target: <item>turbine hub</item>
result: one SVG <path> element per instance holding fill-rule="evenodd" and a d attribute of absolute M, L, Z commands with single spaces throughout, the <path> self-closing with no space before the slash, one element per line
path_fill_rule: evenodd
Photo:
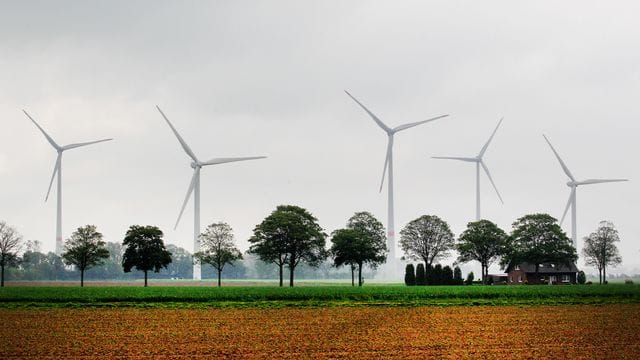
<path fill-rule="evenodd" d="M 569 187 L 577 187 L 577 185 L 574 181 L 570 181 L 565 184 Z"/>
<path fill-rule="evenodd" d="M 190 166 L 194 169 L 199 168 L 203 167 L 198 163 L 194 162 L 191 162 Z"/>

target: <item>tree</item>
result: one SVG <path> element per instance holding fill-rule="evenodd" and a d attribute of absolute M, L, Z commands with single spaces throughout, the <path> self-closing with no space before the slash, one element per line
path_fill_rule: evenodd
<path fill-rule="evenodd" d="M 384 228 L 381 222 L 367 212 L 358 212 L 348 220 L 346 229 L 340 229 L 333 232 L 332 237 L 332 246 L 330 250 L 334 257 L 334 265 L 337 267 L 344 265 L 350 265 L 352 272 L 352 280 L 353 276 L 354 267 L 358 266 L 358 285 L 362 286 L 362 273 L 363 265 L 366 264 L 375 269 L 380 264 L 385 262 L 387 249 Z"/>
<path fill-rule="evenodd" d="M 453 285 L 454 283 L 453 284 L 454 273 L 450 266 L 444 266 L 442 270 L 442 285 Z"/>
<path fill-rule="evenodd" d="M 469 272 L 467 277 L 465 281 L 465 284 L 468 285 L 472 285 L 474 280 L 474 274 L 471 270 L 471 272 Z"/>
<path fill-rule="evenodd" d="M 98 232 L 95 225 L 87 225 L 77 229 L 65 243 L 64 250 L 62 257 L 66 265 L 75 265 L 80 272 L 81 278 L 81 287 L 83 287 L 84 281 L 84 275 L 85 271 L 95 266 L 103 264 L 105 259 L 109 258 L 109 252 L 106 247 L 106 243 L 102 240 L 103 236 L 100 232 Z"/>
<path fill-rule="evenodd" d="M 194 257 L 204 264 L 209 264 L 217 270 L 218 280 L 218 287 L 221 287 L 221 276 L 223 268 L 227 264 L 232 264 L 237 260 L 242 259 L 242 255 L 240 251 L 235 245 L 233 241 L 233 235 L 231 226 L 223 222 L 210 224 L 206 229 L 204 233 L 200 234 L 199 240 L 202 251 L 195 253 Z"/>
<path fill-rule="evenodd" d="M 415 286 L 416 284 L 416 278 L 414 266 L 413 264 L 407 264 L 405 270 L 405 285 L 410 286 Z"/>
<path fill-rule="evenodd" d="M 447 223 L 436 216 L 424 215 L 407 224 L 400 232 L 401 235 L 400 244 L 407 258 L 424 262 L 425 267 L 429 268 L 433 262 L 448 256 L 448 252 L 454 247 L 454 236 Z"/>
<path fill-rule="evenodd" d="M 420 263 L 417 265 L 416 272 L 416 285 L 422 286 L 427 285 L 427 282 L 426 277 L 424 264 Z"/>
<path fill-rule="evenodd" d="M 463 285 L 464 281 L 462 276 L 462 272 L 460 268 L 461 267 L 455 266 L 453 272 L 453 279 L 454 285 Z"/>
<path fill-rule="evenodd" d="M 144 271 L 144 286 L 147 287 L 148 271 L 152 270 L 157 273 L 162 267 L 166 268 L 168 264 L 172 261 L 170 252 L 166 250 L 164 243 L 162 239 L 163 235 L 162 231 L 158 227 L 152 226 L 131 225 L 126 234 L 123 243 L 125 250 L 122 259 L 122 264 L 124 272 L 130 272 L 133 267 L 140 271 Z"/>
<path fill-rule="evenodd" d="M 317 267 L 326 258 L 325 243 L 326 235 L 317 223 L 317 219 L 306 210 L 300 207 L 291 205 L 280 205 L 255 228 L 253 237 L 248 240 L 251 244 L 249 252 L 255 254 L 262 260 L 266 262 L 273 262 L 279 266 L 280 274 L 280 286 L 282 286 L 283 264 L 288 266 L 290 274 L 289 286 L 294 286 L 294 273 L 296 266 L 302 262 L 312 267 Z"/>
<path fill-rule="evenodd" d="M 601 221 L 597 230 L 584 239 L 584 245 L 582 252 L 586 264 L 597 268 L 599 272 L 599 284 L 606 283 L 606 269 L 608 265 L 612 266 L 616 266 L 620 264 L 622 260 L 617 247 L 615 243 L 620 241 L 618 233 L 613 224 L 607 221 Z"/>
<path fill-rule="evenodd" d="M 3 221 L 0 221 L 0 287 L 4 287 L 5 271 L 5 267 L 13 266 L 17 265 L 18 259 L 17 255 L 21 248 L 22 236 L 18 233 L 16 229 L 10 226 Z"/>
<path fill-rule="evenodd" d="M 436 264 L 431 271 L 431 280 L 429 281 L 429 285 L 442 285 L 444 280 L 443 275 L 443 269 L 441 264 Z"/>
<path fill-rule="evenodd" d="M 539 265 L 544 263 L 571 265 L 577 260 L 577 253 L 570 240 L 558 224 L 556 219 L 547 214 L 530 214 L 520 218 L 513 223 L 513 230 L 507 242 L 501 264 L 503 267 L 512 266 L 525 262 L 535 265 L 536 280 L 538 277 Z"/>
<path fill-rule="evenodd" d="M 577 280 L 578 284 L 582 285 L 585 284 L 586 280 L 586 273 L 585 275 L 584 271 L 580 270 L 577 275 Z"/>
<path fill-rule="evenodd" d="M 459 254 L 458 261 L 463 263 L 471 261 L 479 261 L 481 265 L 482 277 L 482 283 L 486 284 L 489 266 L 503 254 L 507 239 L 506 233 L 491 221 L 485 220 L 467 223 L 467 228 L 460 236 L 456 247 Z"/>

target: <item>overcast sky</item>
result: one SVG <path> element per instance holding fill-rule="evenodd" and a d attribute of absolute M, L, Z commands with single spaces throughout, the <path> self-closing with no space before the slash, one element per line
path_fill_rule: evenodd
<path fill-rule="evenodd" d="M 154 106 L 159 105 L 199 158 L 266 155 L 269 159 L 205 167 L 201 176 L 201 226 L 217 221 L 227 221 L 234 229 L 239 248 L 245 250 L 253 228 L 279 204 L 295 204 L 309 209 L 328 233 L 342 226 L 355 211 L 368 210 L 386 224 L 386 191 L 378 192 L 387 140 L 383 131 L 342 90 L 347 89 L 391 127 L 447 113 L 452 116 L 398 133 L 395 138 L 396 230 L 423 214 L 436 214 L 449 223 L 456 237 L 475 216 L 475 167 L 468 163 L 434 160 L 430 156 L 475 156 L 501 117 L 505 119 L 484 158 L 505 201 L 502 206 L 484 174 L 481 179 L 482 215 L 510 232 L 513 220 L 527 213 L 545 212 L 560 218 L 569 194 L 567 179 L 541 134 L 546 134 L 577 178 L 629 178 L 631 182 L 583 186 L 577 190 L 579 239 L 595 230 L 600 220 L 609 219 L 619 228 L 624 270 L 640 272 L 639 161 L 640 30 L 638 2 L 554 1 L 445 1 L 438 2 L 344 1 L 231 1 L 187 2 L 150 1 L 0 2 L 0 218 L 17 228 L 28 239 L 41 240 L 44 250 L 55 249 L 55 197 L 43 202 L 57 153 L 20 110 L 26 109 L 60 145 L 112 136 L 116 140 L 65 152 L 63 159 L 63 238 L 84 224 L 95 224 L 108 241 L 120 242 L 131 224 L 153 224 L 164 230 L 166 242 L 192 250 L 193 206 L 191 200 L 176 231 L 172 230 L 192 174 L 190 161 Z M 563 227 L 569 233 L 570 220 Z"/>

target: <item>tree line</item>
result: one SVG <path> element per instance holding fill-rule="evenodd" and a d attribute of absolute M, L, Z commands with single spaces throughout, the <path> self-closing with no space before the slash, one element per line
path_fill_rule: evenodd
<path fill-rule="evenodd" d="M 212 223 L 199 237 L 200 251 L 192 255 L 182 248 L 164 244 L 162 231 L 158 227 L 132 225 L 125 234 L 122 244 L 106 242 L 93 224 L 80 227 L 66 240 L 63 255 L 59 257 L 52 253 L 42 255 L 32 241 L 27 243 L 27 250 L 21 256 L 22 238 L 16 230 L 4 222 L 0 222 L 0 264 L 3 287 L 6 267 L 17 267 L 26 274 L 35 269 L 34 263 L 49 274 L 66 274 L 56 280 L 66 280 L 69 273 L 64 266 L 74 266 L 79 273 L 82 287 L 87 270 L 91 275 L 116 273 L 119 265 L 125 275 L 134 269 L 144 273 L 145 286 L 150 275 L 164 270 L 164 275 L 188 274 L 193 262 L 199 262 L 216 274 L 220 287 L 222 277 L 230 267 L 235 269 L 237 277 L 245 277 L 247 268 L 242 263 L 243 255 L 235 245 L 232 228 L 224 222 Z M 469 223 L 457 240 L 446 222 L 434 215 L 424 215 L 410 222 L 401 230 L 400 245 L 404 253 L 403 259 L 422 261 L 414 270 L 413 264 L 406 269 L 405 282 L 412 285 L 459 284 L 463 282 L 459 267 L 440 266 L 439 261 L 448 257 L 453 249 L 459 253 L 456 263 L 479 261 L 482 270 L 481 281 L 486 284 L 489 266 L 499 260 L 503 268 L 525 262 L 533 264 L 553 263 L 562 264 L 576 263 L 577 252 L 554 218 L 547 214 L 529 214 L 514 221 L 512 233 L 508 235 L 494 223 L 484 220 Z M 251 245 L 245 256 L 253 257 L 256 277 L 272 272 L 272 265 L 276 268 L 280 286 L 284 286 L 284 272 L 288 270 L 289 286 L 293 286 L 296 270 L 330 273 L 329 267 L 346 268 L 351 277 L 352 284 L 362 286 L 365 266 L 369 269 L 369 274 L 386 261 L 387 250 L 384 225 L 368 212 L 358 212 L 348 219 L 345 227 L 326 234 L 313 215 L 305 209 L 295 205 L 280 205 L 255 227 L 249 241 Z M 601 222 L 598 230 L 587 237 L 582 252 L 587 264 L 599 269 L 602 283 L 606 278 L 606 268 L 622 262 L 615 243 L 619 241 L 618 233 L 610 222 Z M 331 244 L 328 249 L 326 241 L 329 236 Z"/>

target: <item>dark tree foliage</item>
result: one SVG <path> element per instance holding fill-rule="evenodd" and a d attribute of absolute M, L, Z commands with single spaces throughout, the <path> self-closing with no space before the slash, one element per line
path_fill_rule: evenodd
<path fill-rule="evenodd" d="M 585 275 L 584 271 L 580 270 L 577 275 L 577 280 L 578 284 L 582 285 L 585 284 L 586 280 L 586 273 Z"/>
<path fill-rule="evenodd" d="M 453 279 L 454 285 L 463 285 L 464 281 L 463 276 L 462 278 L 462 273 L 461 269 L 457 266 L 456 265 L 453 271 Z"/>
<path fill-rule="evenodd" d="M 168 264 L 172 261 L 170 252 L 166 250 L 164 243 L 162 239 L 163 235 L 162 231 L 158 227 L 152 226 L 148 226 L 132 225 L 126 233 L 123 243 L 125 250 L 122 259 L 122 264 L 124 272 L 130 272 L 133 267 L 140 271 L 144 271 L 145 288 L 147 285 L 148 271 L 152 270 L 157 273 L 162 268 L 166 268 Z"/>
<path fill-rule="evenodd" d="M 474 274 L 473 272 L 469 272 L 465 281 L 465 284 L 468 285 L 472 285 L 474 280 Z"/>
<path fill-rule="evenodd" d="M 454 285 L 454 275 L 453 271 L 450 266 L 444 266 L 442 270 L 442 281 L 441 285 Z"/>
<path fill-rule="evenodd" d="M 448 252 L 454 248 L 455 243 L 453 234 L 450 229 L 448 224 L 436 216 L 424 215 L 407 224 L 400 232 L 401 236 L 400 243 L 406 257 L 410 259 L 423 261 L 426 266 L 430 265 L 435 261 L 448 256 Z"/>
<path fill-rule="evenodd" d="M 193 255 L 203 264 L 209 264 L 217 271 L 218 287 L 221 287 L 221 274 L 226 264 L 232 264 L 236 261 L 242 259 L 242 254 L 233 242 L 233 235 L 231 226 L 223 222 L 210 224 L 206 229 L 204 233 L 200 234 L 199 238 L 201 250 Z"/>
<path fill-rule="evenodd" d="M 18 265 L 18 257 L 17 255 L 20 250 L 22 239 L 21 235 L 12 227 L 8 225 L 3 221 L 0 221 L 0 287 L 4 287 L 5 273 L 5 267 Z"/>
<path fill-rule="evenodd" d="M 476 261 L 480 262 L 482 271 L 482 283 L 486 284 L 489 266 L 495 261 L 504 253 L 507 240 L 507 236 L 505 232 L 492 222 L 487 220 L 474 221 L 467 224 L 467 228 L 460 236 L 456 247 L 459 254 L 458 261 L 462 263 L 472 261 Z"/>
<path fill-rule="evenodd" d="M 405 275 L 404 279 L 405 281 L 405 285 L 410 286 L 415 286 L 416 284 L 416 278 L 415 269 L 413 264 L 407 264 L 405 270 Z"/>
<path fill-rule="evenodd" d="M 334 263 L 336 267 L 345 265 L 349 265 L 353 271 L 354 267 L 358 266 L 358 285 L 362 286 L 362 273 L 363 265 L 366 264 L 375 269 L 380 264 L 386 262 L 386 242 L 383 225 L 377 219 L 367 212 L 358 212 L 348 220 L 346 229 L 340 229 L 333 232 L 331 241 L 332 245 L 330 252 L 334 257 Z"/>
<path fill-rule="evenodd" d="M 526 262 L 535 265 L 536 278 L 539 270 L 539 265 L 545 263 L 571 265 L 577 260 L 577 253 L 570 240 L 558 224 L 556 219 L 547 214 L 532 214 L 521 217 L 513 223 L 513 229 L 505 248 L 505 253 L 502 257 L 501 265 L 506 268 L 510 265 L 514 266 L 518 264 Z"/>
<path fill-rule="evenodd" d="M 80 271 L 81 279 L 81 287 L 83 287 L 84 281 L 84 275 L 85 271 L 93 267 L 104 264 L 105 259 L 109 259 L 109 251 L 107 250 L 105 241 L 103 241 L 103 235 L 97 230 L 95 225 L 87 225 L 77 229 L 65 243 L 62 255 L 63 261 L 68 265 L 74 265 Z"/>
<path fill-rule="evenodd" d="M 584 239 L 584 245 L 582 252 L 586 264 L 597 268 L 599 272 L 599 284 L 606 283 L 606 270 L 607 266 L 616 266 L 620 264 L 622 260 L 617 247 L 615 243 L 620 241 L 618 233 L 613 224 L 607 221 L 601 221 L 597 230 Z"/>
<path fill-rule="evenodd" d="M 442 285 L 444 279 L 443 276 L 443 272 L 442 265 L 440 264 L 436 264 L 433 268 L 431 272 L 431 280 L 428 285 Z"/>
<path fill-rule="evenodd" d="M 424 264 L 420 263 L 418 265 L 417 263 L 416 274 L 416 285 L 422 286 L 427 285 L 425 270 Z"/>
<path fill-rule="evenodd" d="M 296 266 L 302 262 L 312 267 L 318 267 L 326 257 L 325 242 L 326 235 L 317 223 L 317 219 L 306 210 L 300 207 L 291 205 L 281 205 L 262 221 L 263 222 L 255 227 L 253 237 L 248 240 L 251 244 L 249 252 L 258 256 L 262 261 L 275 263 L 279 266 L 280 274 L 280 286 L 282 286 L 282 267 L 286 264 L 290 272 L 289 286 L 294 286 L 294 273 Z"/>

